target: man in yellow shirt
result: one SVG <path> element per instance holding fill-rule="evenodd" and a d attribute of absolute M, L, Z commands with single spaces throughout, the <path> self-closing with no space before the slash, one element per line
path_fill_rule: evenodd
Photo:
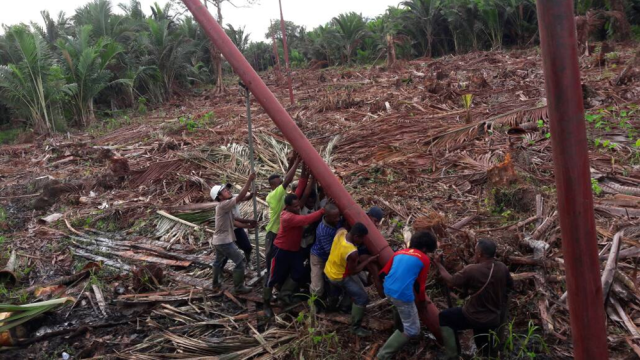
<path fill-rule="evenodd" d="M 364 224 L 356 222 L 348 233 L 346 229 L 341 229 L 337 232 L 332 245 L 329 257 L 325 266 L 324 272 L 333 287 L 340 288 L 345 292 L 345 295 L 353 299 L 351 326 L 351 332 L 361 337 L 371 335 L 370 331 L 363 329 L 361 325 L 369 298 L 364 286 L 358 275 L 369 263 L 378 259 L 378 255 L 372 256 L 358 265 L 358 246 L 363 244 L 364 238 L 368 235 L 368 230 Z"/>

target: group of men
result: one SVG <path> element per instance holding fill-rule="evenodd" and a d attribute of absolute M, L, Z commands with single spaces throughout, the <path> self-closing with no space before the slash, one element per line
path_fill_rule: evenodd
<path fill-rule="evenodd" d="M 270 214 L 265 243 L 267 269 L 263 291 L 264 309 L 269 317 L 274 316 L 271 307 L 274 289 L 278 290 L 277 300 L 289 305 L 303 283 L 309 282 L 309 291 L 320 307 L 330 310 L 339 308 L 351 312 L 351 333 L 361 337 L 372 335 L 362 325 L 369 296 L 365 287 L 373 283 L 383 281 L 383 292 L 393 305 L 396 330 L 377 354 L 378 359 L 391 359 L 407 343 L 421 334 L 418 308 L 425 306 L 427 279 L 432 258 L 444 283 L 471 294 L 464 306 L 444 310 L 438 315 L 447 359 L 457 359 L 460 351 L 455 332 L 473 328 L 477 346 L 486 353 L 493 349 L 488 333 L 496 333 L 505 320 L 507 304 L 507 293 L 513 284 L 507 267 L 495 259 L 496 245 L 492 241 L 484 239 L 477 242 L 475 263 L 452 275 L 446 270 L 436 252 L 438 243 L 434 233 L 422 231 L 411 236 L 409 248 L 397 251 L 380 272 L 374 266 L 379 255 L 369 253 L 363 243 L 370 230 L 363 223 L 356 223 L 351 226 L 343 219 L 337 206 L 328 200 L 304 164 L 301 176 L 293 192 L 287 191 L 302 160 L 296 155 L 290 162 L 285 176 L 273 175 L 268 178 L 271 190 L 266 199 Z M 222 269 L 228 260 L 234 261 L 233 280 L 233 291 L 236 295 L 251 291 L 244 283 L 246 266 L 250 259 L 251 245 L 244 229 L 257 227 L 255 220 L 243 219 L 237 210 L 237 203 L 251 199 L 249 189 L 256 176 L 251 174 L 241 191 L 235 197 L 231 192 L 231 185 L 217 185 L 211 189 L 211 197 L 217 202 L 213 243 L 216 255 L 213 265 L 213 287 L 219 289 Z M 374 207 L 367 214 L 374 224 L 379 225 L 385 214 L 380 208 Z"/>

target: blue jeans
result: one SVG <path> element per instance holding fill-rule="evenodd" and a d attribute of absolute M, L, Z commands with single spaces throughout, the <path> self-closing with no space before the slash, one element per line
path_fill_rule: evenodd
<path fill-rule="evenodd" d="M 338 281 L 330 280 L 331 284 L 336 287 L 341 288 L 347 295 L 353 299 L 353 303 L 357 305 L 362 307 L 366 306 L 369 302 L 369 298 L 364 286 L 361 280 L 358 275 L 353 275 Z"/>
<path fill-rule="evenodd" d="M 420 335 L 420 325 L 418 311 L 415 302 L 407 302 L 388 296 L 389 299 L 395 307 L 401 319 L 405 334 L 410 337 L 415 337 Z"/>
<path fill-rule="evenodd" d="M 234 270 L 240 270 L 244 271 L 246 262 L 244 253 L 240 251 L 236 244 L 232 242 L 232 243 L 223 244 L 219 245 L 214 245 L 215 251 L 215 259 L 213 263 L 213 267 L 223 268 L 227 260 L 228 259 L 234 262 L 235 266 Z"/>

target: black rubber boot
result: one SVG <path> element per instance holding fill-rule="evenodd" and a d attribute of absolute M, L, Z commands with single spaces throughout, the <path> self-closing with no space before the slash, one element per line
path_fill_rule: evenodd
<path fill-rule="evenodd" d="M 266 318 L 272 318 L 274 315 L 273 311 L 271 306 L 272 294 L 273 289 L 269 287 L 265 287 L 264 286 L 263 291 L 264 310 Z"/>
<path fill-rule="evenodd" d="M 223 271 L 222 268 L 213 267 L 213 282 L 212 286 L 214 291 L 220 290 L 222 285 L 220 279 L 220 277 Z"/>
<path fill-rule="evenodd" d="M 290 278 L 288 278 L 282 286 L 278 295 L 278 299 L 286 305 L 291 305 L 293 302 L 293 297 L 294 293 L 299 287 L 298 283 L 294 281 Z"/>

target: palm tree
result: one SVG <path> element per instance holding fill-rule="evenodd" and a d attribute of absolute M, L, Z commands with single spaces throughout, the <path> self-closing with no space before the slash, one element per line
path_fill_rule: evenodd
<path fill-rule="evenodd" d="M 350 64 L 354 52 L 363 40 L 368 34 L 366 27 L 366 22 L 360 13 L 358 14 L 354 12 L 340 14 L 339 16 L 333 18 L 333 21 L 337 27 L 337 36 L 344 55 L 346 58 L 346 63 Z"/>
<path fill-rule="evenodd" d="M 411 0 L 401 2 L 401 5 L 406 7 L 408 11 L 403 14 L 403 18 L 408 26 L 408 34 L 420 42 L 424 56 L 431 57 L 433 53 L 434 44 L 436 40 L 436 35 L 442 31 L 445 23 L 443 12 L 444 4 L 444 0 Z"/>
<path fill-rule="evenodd" d="M 308 36 L 311 46 L 313 57 L 317 59 L 325 59 L 329 65 L 332 65 L 332 54 L 340 50 L 336 51 L 338 48 L 338 36 L 336 28 L 330 24 L 320 25 L 308 34 Z"/>
<path fill-rule="evenodd" d="M 226 33 L 232 41 L 241 52 L 244 52 L 249 42 L 249 38 L 250 34 L 245 32 L 246 27 L 242 27 L 234 28 L 231 24 L 227 24 L 227 28 L 225 30 Z"/>
<path fill-rule="evenodd" d="M 92 26 L 92 31 L 91 36 L 96 39 L 103 37 L 109 37 L 121 43 L 126 43 L 135 36 L 125 25 L 126 24 L 125 17 L 120 15 L 114 14 L 111 7 L 111 2 L 108 0 L 93 0 L 93 1 L 77 9 L 73 19 L 76 27 L 82 27 L 88 25 Z"/>
<path fill-rule="evenodd" d="M 8 105 L 13 111 L 27 118 L 38 132 L 47 133 L 55 130 L 53 120 L 53 110 L 58 102 L 62 87 L 56 77 L 57 71 L 50 51 L 45 40 L 36 32 L 31 32 L 24 24 L 8 28 L 5 36 L 8 56 L 10 63 L 6 65 L 0 66 L 0 95 L 4 103 Z"/>
<path fill-rule="evenodd" d="M 174 86 L 181 80 L 185 80 L 189 71 L 189 56 L 193 49 L 180 32 L 176 31 L 172 31 L 172 21 L 166 19 L 158 21 L 152 18 L 147 20 L 148 28 L 146 47 L 150 62 L 149 65 L 155 66 L 158 70 L 162 80 L 164 95 L 167 100 L 171 97 Z"/>
<path fill-rule="evenodd" d="M 447 20 L 448 26 L 453 38 L 455 53 L 460 54 L 469 50 L 478 50 L 481 41 L 481 35 L 483 32 L 482 24 L 479 20 L 480 16 L 478 8 L 475 2 L 468 0 L 450 0 L 450 4 L 445 8 L 443 12 Z"/>
<path fill-rule="evenodd" d="M 61 11 L 58 15 L 57 19 L 55 20 L 50 16 L 49 12 L 45 10 L 46 11 L 41 11 L 41 15 L 44 22 L 44 28 L 33 22 L 31 25 L 49 45 L 53 48 L 59 38 L 70 35 L 73 31 L 73 27 L 70 19 L 66 17 L 65 13 Z"/>
<path fill-rule="evenodd" d="M 93 29 L 89 24 L 78 29 L 75 37 L 58 41 L 58 47 L 63 55 L 65 67 L 65 75 L 69 84 L 73 84 L 71 93 L 71 97 L 77 120 L 85 127 L 95 119 L 94 108 L 94 100 L 99 93 L 110 85 L 121 84 L 132 85 L 128 79 L 112 80 L 114 74 L 106 68 L 110 63 L 124 49 L 121 45 L 107 37 L 103 37 L 93 43 L 91 36 Z"/>
<path fill-rule="evenodd" d="M 505 24 L 504 16 L 501 12 L 499 6 L 499 0 L 475 0 L 481 15 L 481 20 L 483 23 L 483 29 L 490 41 L 492 50 L 501 49 L 504 35 L 504 22 Z"/>

